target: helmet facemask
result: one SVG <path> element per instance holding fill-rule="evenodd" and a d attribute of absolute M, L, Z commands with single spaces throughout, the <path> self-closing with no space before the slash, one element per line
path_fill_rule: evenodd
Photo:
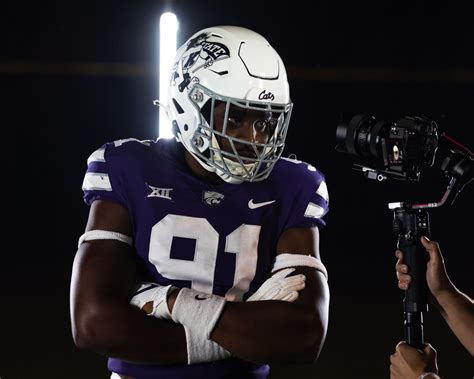
<path fill-rule="evenodd" d="M 292 103 L 286 104 L 275 104 L 231 98 L 218 95 L 200 85 L 196 84 L 194 89 L 190 93 L 190 101 L 194 102 L 198 109 L 202 109 L 200 122 L 191 141 L 193 148 L 192 154 L 207 170 L 215 172 L 224 180 L 231 183 L 240 183 L 244 181 L 254 182 L 266 179 L 269 175 L 275 164 L 282 154 L 292 109 Z M 252 134 L 258 128 L 269 128 L 268 139 L 263 142 L 250 141 L 232 136 L 228 132 L 231 127 L 232 114 L 235 110 L 245 112 L 250 111 L 255 117 L 252 127 Z M 225 108 L 222 120 L 217 123 L 215 110 L 218 104 L 223 104 Z M 193 99 L 202 99 L 203 95 L 207 100 L 207 104 L 201 108 Z M 209 146 L 205 151 L 200 150 L 200 146 Z"/>

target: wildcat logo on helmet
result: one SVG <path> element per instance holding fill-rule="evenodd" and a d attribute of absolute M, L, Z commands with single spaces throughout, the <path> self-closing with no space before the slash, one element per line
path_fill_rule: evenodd
<path fill-rule="evenodd" d="M 198 52 L 198 56 L 201 52 L 201 54 L 201 58 L 205 60 L 212 59 L 217 59 L 223 55 L 230 56 L 229 49 L 223 44 L 216 42 L 212 42 L 206 41 L 211 37 L 210 33 L 203 33 L 190 40 L 185 51 L 185 53 L 191 50 L 198 50 L 198 51 L 193 51 L 193 58 Z M 203 52 L 208 55 L 202 55 L 202 52 Z M 189 59 L 187 63 L 189 65 Z M 203 50 L 200 52 L 199 50 Z"/>
<path fill-rule="evenodd" d="M 207 41 L 211 37 L 211 33 L 203 33 L 190 40 L 181 58 L 183 77 L 178 86 L 180 92 L 184 91 L 192 81 L 192 77 L 190 72 L 193 67 L 192 74 L 201 68 L 209 68 L 214 62 L 214 61 L 230 57 L 230 53 L 228 47 L 221 43 Z M 178 68 L 178 64 L 173 67 L 172 80 L 172 85 L 179 76 L 177 72 Z"/>

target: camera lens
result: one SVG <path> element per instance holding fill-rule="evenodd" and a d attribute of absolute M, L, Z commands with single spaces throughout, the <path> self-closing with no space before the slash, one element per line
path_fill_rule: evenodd
<path fill-rule="evenodd" d="M 356 169 L 364 171 L 369 178 L 376 179 L 374 173 L 382 173 L 396 179 L 418 181 L 420 174 L 420 167 L 433 165 L 438 143 L 437 126 L 435 122 L 425 117 L 415 116 L 404 116 L 394 123 L 378 120 L 372 116 L 361 114 L 344 114 L 336 130 L 336 151 L 349 154 L 365 159 L 364 166 L 355 165 Z"/>
<path fill-rule="evenodd" d="M 383 121 L 376 121 L 374 117 L 362 114 L 358 114 L 353 116 L 348 123 L 343 121 L 337 126 L 336 133 L 336 139 L 337 143 L 336 148 L 337 151 L 363 157 L 370 157 L 381 158 L 381 152 L 380 139 L 381 135 L 389 126 L 389 124 Z"/>

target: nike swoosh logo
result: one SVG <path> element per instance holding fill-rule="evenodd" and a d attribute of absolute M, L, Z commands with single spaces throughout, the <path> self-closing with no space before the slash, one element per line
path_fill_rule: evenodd
<path fill-rule="evenodd" d="M 248 207 L 251 209 L 255 209 L 271 204 L 275 202 L 277 200 L 267 201 L 268 202 L 254 203 L 252 198 L 248 203 Z"/>
<path fill-rule="evenodd" d="M 200 296 L 202 295 L 197 294 L 196 296 L 195 294 L 195 299 L 198 300 L 205 300 L 209 298 L 208 296 L 204 295 Z"/>

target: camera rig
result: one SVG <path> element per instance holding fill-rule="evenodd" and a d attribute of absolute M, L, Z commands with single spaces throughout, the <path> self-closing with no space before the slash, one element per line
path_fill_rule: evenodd
<path fill-rule="evenodd" d="M 427 117 L 409 116 L 401 118 L 394 124 L 362 114 L 355 114 L 347 123 L 344 118 L 336 130 L 336 151 L 357 156 L 370 164 L 363 165 L 353 164 L 353 169 L 360 171 L 369 179 L 380 181 L 391 179 L 409 181 L 420 181 L 421 168 L 433 166 L 438 147 L 447 148 L 447 153 L 440 167 L 444 174 L 449 180 L 446 190 L 440 201 L 421 204 L 413 204 L 405 202 L 394 202 L 387 205 L 393 212 L 392 230 L 397 234 L 397 248 L 403 252 L 404 261 L 410 268 L 412 280 L 403 300 L 405 341 L 410 345 L 420 349 L 424 347 L 423 312 L 428 312 L 426 275 L 426 255 L 420 240 L 421 236 L 430 236 L 430 221 L 428 209 L 441 207 L 445 204 L 452 205 L 461 191 L 473 180 L 474 155 L 469 149 L 444 133 L 439 134 L 437 123 Z"/>

